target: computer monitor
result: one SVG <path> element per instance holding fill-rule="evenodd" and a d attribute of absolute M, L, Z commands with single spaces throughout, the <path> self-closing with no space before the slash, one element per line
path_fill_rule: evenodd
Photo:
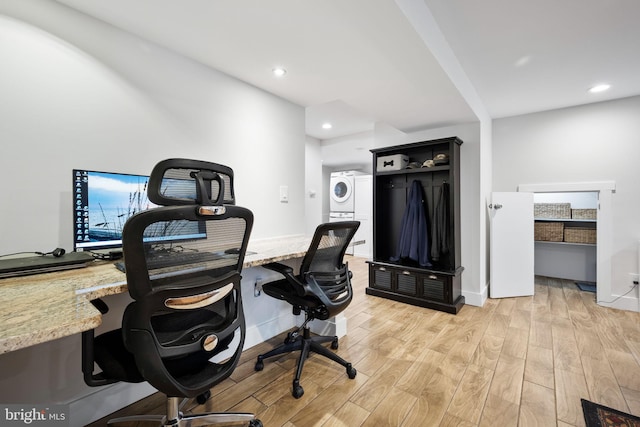
<path fill-rule="evenodd" d="M 93 251 L 111 248 L 118 248 L 122 246 L 122 230 L 128 218 L 141 211 L 157 207 L 147 197 L 148 176 L 74 169 L 73 174 L 73 213 L 74 251 Z M 146 241 L 171 243 L 181 241 L 206 238 L 204 223 L 184 222 L 175 221 L 169 226 L 155 230 L 154 234 L 147 237 Z M 178 188 L 181 194 L 192 193 L 195 197 L 195 185 L 193 180 L 164 179 L 163 185 L 172 190 Z"/>

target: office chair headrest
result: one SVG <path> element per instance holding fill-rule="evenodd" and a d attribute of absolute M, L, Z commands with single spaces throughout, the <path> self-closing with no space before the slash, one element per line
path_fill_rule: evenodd
<path fill-rule="evenodd" d="M 151 173 L 148 188 L 148 198 L 152 203 L 163 206 L 176 205 L 203 205 L 207 206 L 227 204 L 234 205 L 235 201 L 233 182 L 233 170 L 229 167 L 215 163 L 197 160 L 175 158 L 161 161 L 154 167 Z"/>

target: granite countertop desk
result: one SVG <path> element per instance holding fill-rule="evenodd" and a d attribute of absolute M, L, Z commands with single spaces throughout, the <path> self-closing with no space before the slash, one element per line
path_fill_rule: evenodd
<path fill-rule="evenodd" d="M 111 262 L 96 261 L 91 265 L 84 268 L 10 278 L 0 279 L 0 354 L 5 353 L 93 329 L 101 324 L 101 314 L 90 302 L 90 300 L 127 291 L 125 274 L 115 268 Z M 274 238 L 251 241 L 244 262 L 244 268 L 254 267 L 269 263 L 302 257 L 306 252 L 312 236 L 288 236 L 279 238 Z"/>

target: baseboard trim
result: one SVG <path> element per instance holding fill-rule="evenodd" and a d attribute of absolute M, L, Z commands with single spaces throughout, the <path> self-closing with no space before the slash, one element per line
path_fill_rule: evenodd
<path fill-rule="evenodd" d="M 487 299 L 488 292 L 488 288 L 486 286 L 481 293 L 462 291 L 462 294 L 465 298 L 465 304 L 475 306 L 482 307 Z"/>
<path fill-rule="evenodd" d="M 311 332 L 319 335 L 332 336 L 337 336 L 339 339 L 347 334 L 347 320 L 345 316 L 341 313 L 336 316 L 325 321 L 315 320 L 309 324 Z"/>
<path fill-rule="evenodd" d="M 70 427 L 81 427 L 107 416 L 118 410 L 150 395 L 158 391 L 149 384 L 144 382 L 135 384 L 127 383 L 118 383 L 96 389 L 96 392 L 90 394 L 69 403 L 70 415 Z"/>
<path fill-rule="evenodd" d="M 618 296 L 612 295 L 610 302 L 598 302 L 598 305 L 611 308 L 636 312 L 640 312 L 640 301 L 637 297 L 629 296 Z"/>
<path fill-rule="evenodd" d="M 279 316 L 262 323 L 247 328 L 244 347 L 245 350 L 263 342 L 268 339 L 275 336 L 296 326 L 297 322 L 300 318 L 300 316 L 294 316 L 289 310 Z"/>

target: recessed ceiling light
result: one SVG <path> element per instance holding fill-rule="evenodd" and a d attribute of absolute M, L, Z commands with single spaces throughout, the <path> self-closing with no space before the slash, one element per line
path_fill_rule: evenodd
<path fill-rule="evenodd" d="M 325 123 L 323 123 L 322 126 L 323 129 L 330 129 L 332 128 L 332 124 L 327 122 Z"/>
<path fill-rule="evenodd" d="M 607 84 L 598 84 L 598 85 L 591 87 L 588 91 L 591 93 L 596 93 L 605 91 L 609 89 L 611 85 Z"/>
<path fill-rule="evenodd" d="M 517 67 L 522 67 L 526 65 L 530 62 L 531 62 L 532 56 L 530 55 L 526 55 L 521 57 L 513 64 Z"/>
<path fill-rule="evenodd" d="M 273 74 L 277 77 L 282 77 L 287 73 L 286 69 L 285 69 L 281 67 L 277 67 L 272 70 Z"/>

